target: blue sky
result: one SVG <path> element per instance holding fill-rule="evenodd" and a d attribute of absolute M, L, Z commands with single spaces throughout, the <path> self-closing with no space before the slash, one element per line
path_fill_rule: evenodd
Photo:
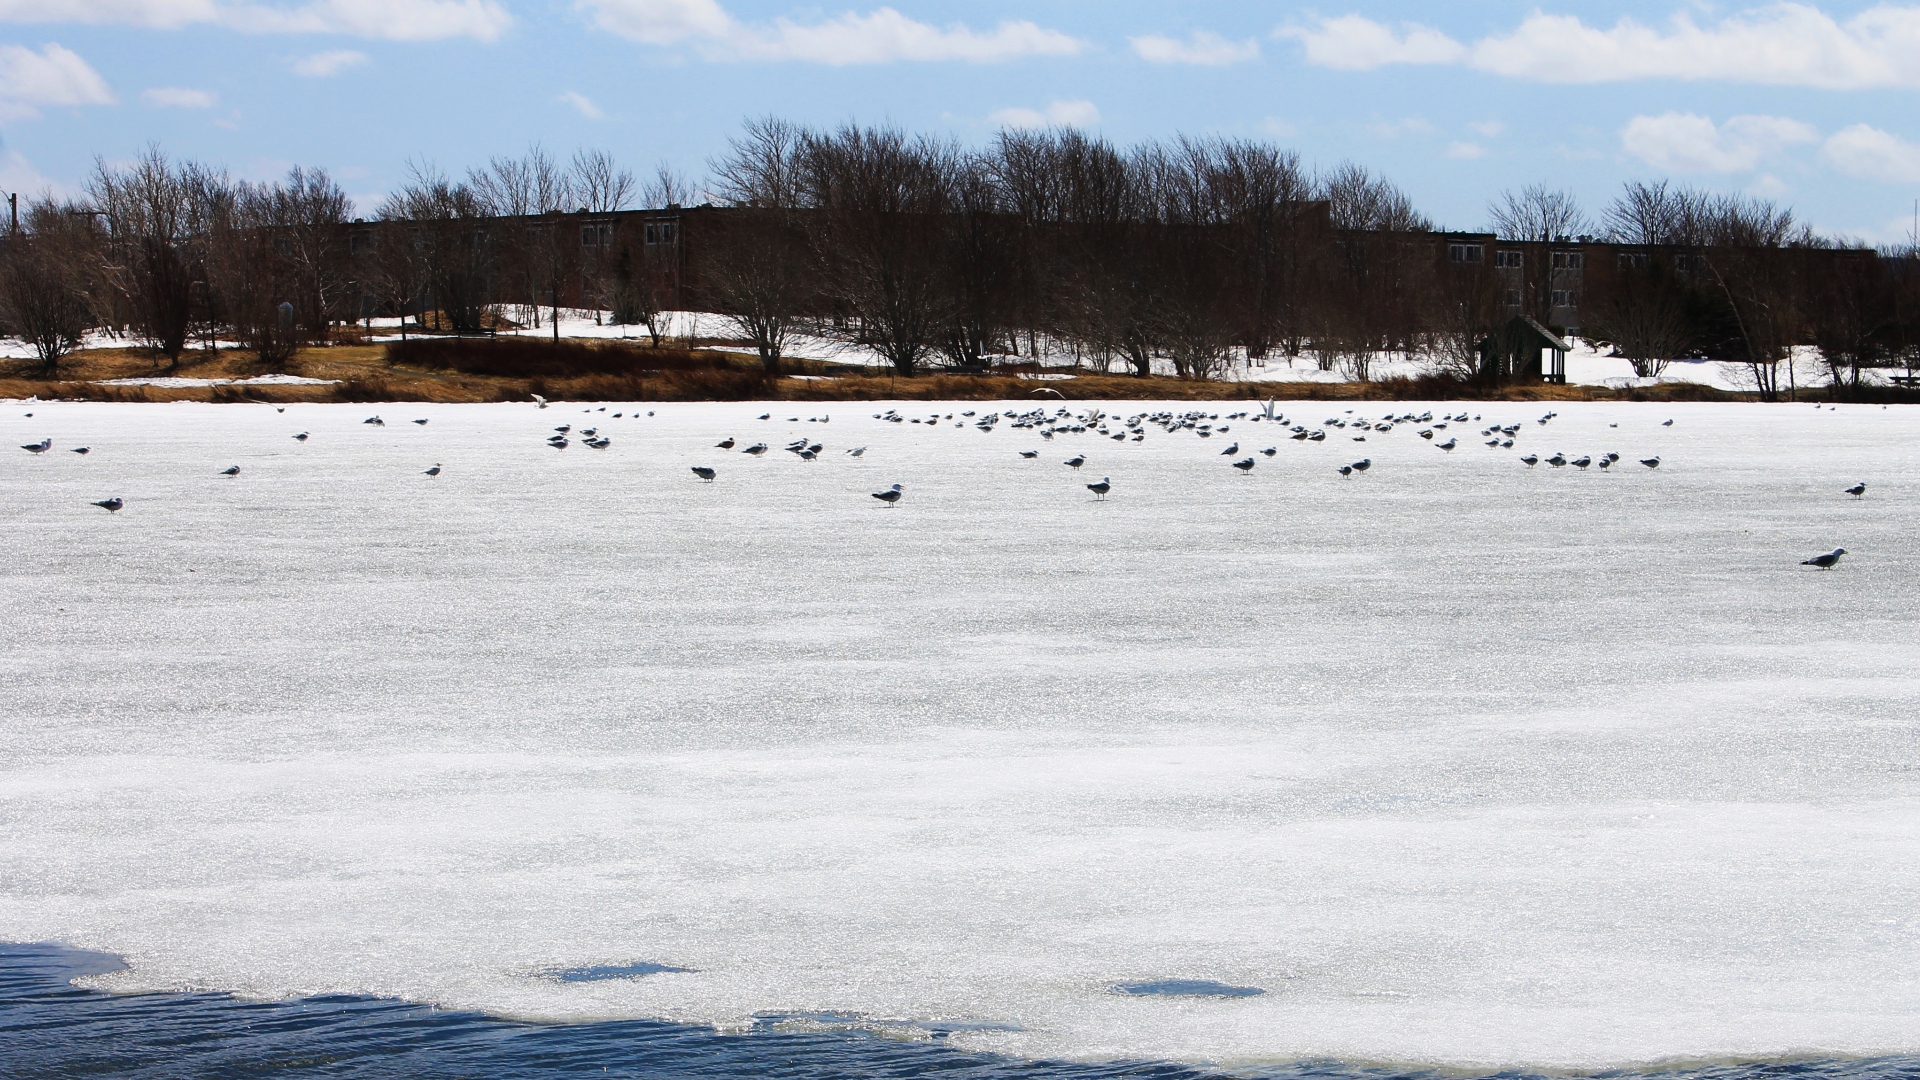
<path fill-rule="evenodd" d="M 1920 3 L 1420 3 L 1362 0 L 1314 4 L 1047 0 L 922 0 L 813 4 L 760 0 L 0 0 L 0 187 L 74 189 L 96 157 L 125 158 L 150 141 L 257 179 L 298 163 L 328 167 L 368 210 L 416 158 L 455 172 L 538 141 L 563 158 L 579 147 L 606 148 L 640 173 L 662 160 L 697 177 L 745 116 L 772 113 L 814 124 L 887 121 L 979 143 L 1001 126 L 1072 121 L 1122 143 L 1181 132 L 1264 137 L 1297 149 L 1311 164 L 1353 159 L 1399 181 L 1431 217 L 1452 228 L 1479 227 L 1494 193 L 1536 181 L 1574 190 L 1595 211 L 1628 179 L 1660 177 L 1778 198 L 1820 228 L 1873 241 L 1896 242 L 1910 229 L 1920 172 Z"/>

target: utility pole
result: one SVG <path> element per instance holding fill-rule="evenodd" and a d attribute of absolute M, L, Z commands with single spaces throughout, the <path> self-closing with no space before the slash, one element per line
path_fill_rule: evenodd
<path fill-rule="evenodd" d="M 17 235 L 19 230 L 18 201 L 18 192 L 8 194 L 8 201 L 10 213 L 10 235 Z"/>

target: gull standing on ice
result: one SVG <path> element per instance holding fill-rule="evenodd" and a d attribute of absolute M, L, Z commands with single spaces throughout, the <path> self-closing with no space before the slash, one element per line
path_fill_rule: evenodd
<path fill-rule="evenodd" d="M 1856 499 L 1863 497 L 1867 485 L 1862 481 L 1853 486 L 1846 489 L 1844 493 L 1851 495 Z"/>
<path fill-rule="evenodd" d="M 37 444 L 32 444 L 22 445 L 21 448 L 37 455 L 42 454 L 51 448 L 52 444 L 51 439 L 48 438 Z"/>
<path fill-rule="evenodd" d="M 1110 478 L 1104 477 L 1101 482 L 1087 484 L 1086 487 L 1095 494 L 1096 500 L 1103 500 L 1111 489 Z"/>
<path fill-rule="evenodd" d="M 1640 463 L 1644 466 L 1650 469 L 1658 469 L 1661 460 L 1658 455 L 1645 459 L 1640 459 Z"/>
<path fill-rule="evenodd" d="M 888 490 L 872 493 L 872 497 L 882 501 L 890 507 L 902 498 L 903 490 L 902 485 L 894 484 Z"/>
<path fill-rule="evenodd" d="M 71 448 L 71 452 L 84 456 L 90 452 L 90 447 L 86 446 Z"/>
<path fill-rule="evenodd" d="M 1076 470 L 1085 464 L 1085 459 L 1084 455 L 1077 455 L 1063 463 Z"/>
<path fill-rule="evenodd" d="M 442 470 L 441 464 L 437 463 L 434 466 L 424 471 L 424 475 L 431 477 L 438 476 Z"/>
<path fill-rule="evenodd" d="M 715 479 L 716 471 L 709 467 L 695 466 L 690 469 L 696 476 L 706 482 L 711 482 Z"/>
<path fill-rule="evenodd" d="M 124 503 L 120 497 L 117 496 L 112 498 L 92 503 L 92 505 L 106 509 L 110 514 L 116 512 L 123 507 Z"/>
<path fill-rule="evenodd" d="M 240 474 L 241 469 L 237 464 L 221 471 L 221 475 L 231 477 L 235 477 Z"/>
<path fill-rule="evenodd" d="M 1848 553 L 1845 548 L 1837 548 L 1828 553 L 1819 555 L 1802 561 L 1801 565 L 1808 565 L 1823 569 L 1829 569 L 1837 565 L 1840 557 Z"/>

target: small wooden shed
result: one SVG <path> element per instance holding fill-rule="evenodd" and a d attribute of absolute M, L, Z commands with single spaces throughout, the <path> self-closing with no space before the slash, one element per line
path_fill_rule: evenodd
<path fill-rule="evenodd" d="M 1565 360 L 1571 344 L 1528 315 L 1517 315 L 1498 331 L 1480 342 L 1480 377 L 1485 381 L 1497 384 L 1546 382 L 1563 385 L 1566 381 Z"/>

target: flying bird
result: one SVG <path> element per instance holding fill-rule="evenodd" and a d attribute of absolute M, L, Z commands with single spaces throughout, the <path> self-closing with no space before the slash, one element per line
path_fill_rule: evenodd
<path fill-rule="evenodd" d="M 37 455 L 45 452 L 51 448 L 52 444 L 50 437 L 37 444 L 32 444 L 22 445 L 21 448 Z"/>
<path fill-rule="evenodd" d="M 1087 484 L 1086 487 L 1095 494 L 1097 500 L 1103 499 L 1111 489 L 1110 478 L 1104 477 L 1101 482 Z"/>
<path fill-rule="evenodd" d="M 442 467 L 438 462 L 434 466 L 424 471 L 424 474 L 431 477 L 440 475 Z"/>
<path fill-rule="evenodd" d="M 873 497 L 891 506 L 901 499 L 903 492 L 902 485 L 894 484 L 888 489 L 880 492 L 872 493 Z"/>
<path fill-rule="evenodd" d="M 1863 496 L 1866 489 L 1866 484 L 1862 482 L 1845 489 L 1845 493 L 1850 495 L 1857 499 Z"/>
<path fill-rule="evenodd" d="M 715 479 L 716 471 L 709 467 L 695 466 L 690 468 L 693 473 L 705 482 L 711 482 Z"/>
<path fill-rule="evenodd" d="M 1841 556 L 1849 553 L 1843 548 L 1837 548 L 1830 552 L 1802 561 L 1801 565 L 1809 565 L 1824 569 L 1829 569 L 1837 565 Z"/>
<path fill-rule="evenodd" d="M 536 402 L 539 409 L 545 409 L 549 406 L 546 398 L 536 394 L 531 395 L 531 399 Z"/>
<path fill-rule="evenodd" d="M 92 505 L 106 509 L 110 514 L 116 512 L 123 507 L 124 503 L 121 497 L 116 497 L 92 503 Z"/>

